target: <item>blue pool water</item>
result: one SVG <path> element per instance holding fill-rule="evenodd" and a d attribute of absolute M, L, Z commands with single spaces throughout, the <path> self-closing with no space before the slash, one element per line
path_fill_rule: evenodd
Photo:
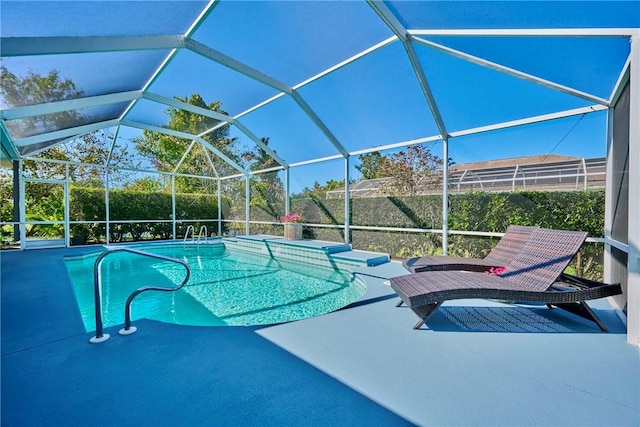
<path fill-rule="evenodd" d="M 346 306 L 365 293 L 364 284 L 350 273 L 334 268 L 315 266 L 227 249 L 223 245 L 203 246 L 198 249 L 183 249 L 180 244 L 144 248 L 145 251 L 186 260 L 192 269 L 191 278 L 183 289 L 173 292 L 145 292 L 136 297 L 132 306 L 132 319 L 147 318 L 175 324 L 208 326 L 272 324 L 302 319 L 327 313 Z M 102 283 L 103 320 L 105 327 L 123 324 L 126 299 L 134 290 L 142 286 L 155 286 L 176 287 L 183 279 L 186 271 L 182 265 L 123 252 L 117 252 L 106 257 L 102 264 Z M 87 332 L 95 330 L 93 267 L 98 254 L 81 258 L 69 258 L 65 261 Z"/>

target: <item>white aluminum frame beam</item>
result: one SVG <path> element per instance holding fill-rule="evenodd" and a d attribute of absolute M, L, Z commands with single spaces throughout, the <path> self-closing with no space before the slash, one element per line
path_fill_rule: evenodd
<path fill-rule="evenodd" d="M 446 138 L 448 134 L 442 117 L 419 59 L 412 44 L 411 36 L 389 8 L 381 1 L 367 0 L 367 2 L 380 18 L 398 38 L 402 42 L 424 96 L 430 109 L 442 138 Z"/>
<path fill-rule="evenodd" d="M 210 0 L 206 7 L 202 11 L 185 33 L 185 38 L 190 38 L 198 29 L 204 22 L 208 16 L 212 13 L 215 8 L 220 2 L 220 0 Z"/>
<path fill-rule="evenodd" d="M 209 152 L 206 148 L 201 142 L 200 144 L 201 148 L 202 146 L 203 152 L 215 176 L 219 183 L 219 175 L 211 158 Z"/>
<path fill-rule="evenodd" d="M 67 111 L 100 106 L 105 105 L 131 101 L 139 98 L 143 95 L 141 91 L 136 90 L 117 93 L 79 98 L 33 105 L 17 107 L 3 110 L 0 111 L 0 117 L 6 120 L 11 120 L 22 119 L 37 116 L 57 113 Z"/>
<path fill-rule="evenodd" d="M 636 28 L 535 28 L 531 29 L 424 29 L 408 30 L 409 35 L 424 36 L 527 36 L 531 37 L 540 36 L 561 36 L 600 37 L 617 37 L 624 36 L 628 37 L 640 34 L 640 29 Z"/>
<path fill-rule="evenodd" d="M 629 80 L 630 76 L 631 62 L 631 54 L 630 54 L 617 80 L 611 95 L 610 98 L 610 105 L 615 105 L 623 91 L 625 85 Z"/>
<path fill-rule="evenodd" d="M 0 42 L 2 46 L 2 57 L 34 56 L 39 55 L 67 54 L 122 51 L 140 50 L 175 49 L 185 47 L 185 35 L 161 35 L 159 36 L 78 36 L 64 37 L 1 37 Z"/>
<path fill-rule="evenodd" d="M 394 35 L 371 47 L 362 51 L 331 67 L 293 86 L 293 90 L 297 90 L 315 81 L 344 67 L 349 64 L 366 56 L 380 49 L 397 41 L 399 39 Z"/>
<path fill-rule="evenodd" d="M 282 159 L 278 154 L 265 144 L 252 132 L 243 124 L 237 120 L 234 120 L 234 125 L 242 132 L 246 135 L 256 144 L 263 150 L 269 154 L 272 158 L 284 168 L 288 167 L 287 162 Z"/>
<path fill-rule="evenodd" d="M 328 156 L 320 158 L 313 159 L 302 161 L 296 162 L 289 165 L 291 167 L 297 167 L 312 164 L 335 160 L 343 159 L 344 157 L 341 155 L 330 155 L 332 156 Z"/>
<path fill-rule="evenodd" d="M 282 93 L 284 92 L 279 92 L 279 93 L 257 104 L 238 114 L 233 117 L 236 119 L 238 119 L 251 113 L 252 112 L 257 110 L 287 95 L 288 94 Z"/>
<path fill-rule="evenodd" d="M 116 145 L 117 137 L 118 139 L 120 129 L 120 125 L 118 125 L 113 135 L 113 139 L 105 162 L 105 166 L 107 169 L 110 165 L 114 149 Z"/>
<path fill-rule="evenodd" d="M 316 126 L 325 136 L 339 153 L 346 158 L 349 156 L 347 151 L 325 124 L 307 103 L 298 92 L 294 91 L 291 94 L 291 96 L 294 100 L 305 113 L 312 121 Z"/>
<path fill-rule="evenodd" d="M 502 73 L 527 81 L 570 95 L 601 105 L 608 106 L 609 101 L 591 94 L 568 87 L 518 70 L 459 51 L 418 37 L 412 38 L 418 43 L 449 55 Z"/>
<path fill-rule="evenodd" d="M 196 140 L 203 146 L 215 154 L 228 164 L 237 170 L 243 173 L 247 173 L 243 167 L 232 160 L 226 155 L 219 150 L 201 137 L 196 137 Z"/>
<path fill-rule="evenodd" d="M 142 98 L 165 105 L 189 112 L 218 120 L 224 122 L 232 122 L 234 119 L 230 116 L 205 108 L 196 106 L 188 103 L 149 92 L 145 92 L 142 96 Z"/>
<path fill-rule="evenodd" d="M 20 154 L 12 138 L 8 129 L 7 129 L 4 121 L 0 119 L 0 142 L 2 149 L 10 159 L 15 160 L 20 159 Z"/>
<path fill-rule="evenodd" d="M 174 168 L 172 172 L 173 174 L 177 173 L 179 169 L 196 143 L 197 142 L 194 138 L 191 142 Z"/>
<path fill-rule="evenodd" d="M 421 138 L 395 143 L 358 150 L 350 152 L 350 156 L 360 155 L 375 152 L 381 151 L 385 151 L 393 149 L 409 147 L 409 146 L 422 144 L 432 142 L 440 141 L 443 138 L 439 135 L 435 135 L 437 136 L 432 136 Z"/>
<path fill-rule="evenodd" d="M 266 74 L 220 52 L 200 42 L 191 39 L 186 42 L 186 48 L 206 58 L 218 63 L 272 88 L 280 92 L 291 96 L 298 105 L 332 144 L 343 156 L 347 156 L 347 151 L 319 117 L 300 95 L 291 87 Z M 286 163 L 278 162 L 286 167 Z"/>
<path fill-rule="evenodd" d="M 245 169 L 243 168 L 202 138 L 198 136 L 191 134 L 151 125 L 126 120 L 121 122 L 121 125 L 134 128 L 151 131 L 189 140 L 191 141 L 196 140 L 202 144 L 231 166 L 242 173 L 246 173 Z"/>
<path fill-rule="evenodd" d="M 548 121 L 552 120 L 601 111 L 605 111 L 608 107 L 597 104 L 591 106 L 568 110 L 521 119 L 510 121 L 457 131 L 450 132 L 450 137 L 458 137 L 465 136 L 509 128 Z"/>
<path fill-rule="evenodd" d="M 288 94 L 292 93 L 292 88 L 285 84 L 241 62 L 218 51 L 202 43 L 192 39 L 186 41 L 185 47 L 193 52 L 233 70 L 262 83 L 278 91 Z"/>
<path fill-rule="evenodd" d="M 77 135 L 75 135 L 56 142 L 55 144 L 53 143 L 49 145 L 44 146 L 34 150 L 26 150 L 24 151 L 28 151 L 23 154 L 21 154 L 21 157 L 24 158 L 27 156 L 34 156 L 51 148 L 65 143 L 80 137 L 83 135 L 81 134 Z"/>
<path fill-rule="evenodd" d="M 184 139 L 193 140 L 197 138 L 197 136 L 189 133 L 161 127 L 138 122 L 133 121 L 129 120 L 123 120 L 120 124 L 124 126 L 160 133 Z"/>
<path fill-rule="evenodd" d="M 350 216 L 351 210 L 351 197 L 349 197 L 350 193 L 350 157 L 346 156 L 344 160 L 344 179 L 345 183 L 344 192 L 345 195 L 344 200 L 344 244 L 350 244 L 350 226 L 351 220 Z"/>
<path fill-rule="evenodd" d="M 116 126 L 120 123 L 118 119 L 111 119 L 113 120 L 104 121 L 76 127 L 64 129 L 47 133 L 36 135 L 15 140 L 14 143 L 16 147 L 25 147 L 32 145 L 57 139 L 61 139 L 73 136 L 81 135 L 102 129 Z"/>
<path fill-rule="evenodd" d="M 628 255 L 627 304 L 627 342 L 640 347 L 640 216 L 640 120 L 637 119 L 640 115 L 640 31 L 631 37 L 630 97 L 629 122 L 629 161 L 628 168 L 629 172 L 628 183 L 628 242 L 629 250 Z"/>
<path fill-rule="evenodd" d="M 396 36 L 392 36 L 387 39 L 357 54 L 334 66 L 329 68 L 294 86 L 293 85 L 293 90 L 297 91 L 299 89 L 317 80 L 322 77 L 331 73 L 347 65 L 398 40 Z M 235 116 L 236 119 L 244 116 L 278 99 L 286 95 L 283 91 L 272 97 L 240 113 Z"/>
<path fill-rule="evenodd" d="M 281 166 L 276 166 L 274 167 L 266 168 L 262 169 L 249 171 L 252 176 L 260 175 L 260 174 L 278 171 L 278 172 L 287 169 Z"/>
<path fill-rule="evenodd" d="M 201 137 L 226 124 L 234 125 L 280 164 L 285 168 L 288 164 L 270 148 L 265 144 L 245 126 L 233 117 L 204 108 L 192 105 L 178 100 L 147 92 L 142 97 L 142 98 L 176 108 L 218 120 L 221 122 L 213 128 L 206 130 L 197 136 Z"/>
<path fill-rule="evenodd" d="M 592 106 L 569 110 L 521 119 L 499 123 L 481 127 L 473 128 L 452 132 L 449 135 L 449 140 L 455 137 L 459 137 L 477 134 L 543 122 L 585 114 L 588 114 L 606 110 L 609 108 L 596 104 Z M 372 152 L 403 148 L 414 145 L 432 142 L 441 141 L 442 137 L 439 134 L 427 137 L 405 141 L 349 152 L 349 156 L 355 156 Z M 341 155 L 330 156 L 297 162 L 288 165 L 292 168 L 312 164 L 341 159 Z M 224 179 L 232 177 L 236 179 L 239 175 L 221 177 Z"/>
<path fill-rule="evenodd" d="M 177 47 L 172 49 L 159 66 L 143 86 L 141 91 L 146 92 L 153 83 L 158 78 L 161 73 L 175 57 L 179 49 Z M 196 19 L 183 36 L 183 40 L 187 40 L 196 30 L 200 26 L 215 7 L 217 5 L 217 1 L 211 0 Z M 134 99 L 120 117 L 120 120 L 123 120 L 135 105 L 139 101 Z"/>
<path fill-rule="evenodd" d="M 449 188 L 448 184 L 449 180 L 449 146 L 448 139 L 446 136 L 443 140 L 443 155 L 442 162 L 443 164 L 442 169 L 443 173 L 442 178 L 442 218 L 442 247 L 444 256 L 448 256 L 448 242 L 449 228 L 448 224 L 449 210 Z"/>

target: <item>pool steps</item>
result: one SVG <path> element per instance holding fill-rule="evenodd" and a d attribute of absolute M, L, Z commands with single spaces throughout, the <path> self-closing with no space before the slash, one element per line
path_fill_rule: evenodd
<path fill-rule="evenodd" d="M 299 240 L 286 240 L 280 236 L 264 235 L 252 235 L 248 236 L 237 236 L 233 238 L 223 238 L 225 245 L 231 248 L 269 255 L 317 265 L 332 265 L 351 270 L 358 267 L 375 266 L 389 262 L 389 255 L 380 253 L 357 250 L 353 250 L 351 245 L 342 243 L 303 239 Z"/>
<path fill-rule="evenodd" d="M 332 254 L 332 258 L 351 260 L 360 260 L 364 262 L 366 266 L 371 267 L 381 265 L 389 262 L 389 255 L 385 254 L 356 250 L 350 250 L 348 251 Z"/>

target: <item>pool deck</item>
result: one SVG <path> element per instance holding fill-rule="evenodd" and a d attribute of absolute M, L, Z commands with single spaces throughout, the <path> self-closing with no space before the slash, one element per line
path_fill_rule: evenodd
<path fill-rule="evenodd" d="M 457 426 L 640 426 L 640 350 L 626 343 L 625 329 L 605 299 L 590 304 L 611 331 L 603 334 L 596 325 L 560 310 L 549 310 L 543 306 L 519 307 L 481 300 L 462 300 L 447 304 L 431 317 L 428 328 L 412 330 L 416 317 L 407 307 L 396 308 L 397 297 L 385 282 L 387 278 L 407 272 L 396 262 L 355 269 L 368 286 L 365 296 L 345 309 L 306 320 L 264 327 L 186 327 L 145 320 L 135 322 L 139 332 L 127 337 L 118 336 L 116 327 L 107 329 L 112 338 L 99 346 L 87 343 L 92 334 L 85 332 L 61 255 L 87 253 L 96 247 L 1 252 L 1 426 L 60 425 L 105 425 L 194 426 L 209 425 L 338 426 L 446 425 Z"/>

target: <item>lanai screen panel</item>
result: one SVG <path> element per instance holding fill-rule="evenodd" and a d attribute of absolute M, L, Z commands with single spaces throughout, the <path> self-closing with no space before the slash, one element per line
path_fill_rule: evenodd
<path fill-rule="evenodd" d="M 126 120 L 138 123 L 161 127 L 167 125 L 169 121 L 167 111 L 170 107 L 166 105 L 148 100 L 142 99 L 135 103 L 135 104 L 128 112 L 126 116 Z"/>
<path fill-rule="evenodd" d="M 447 1 L 431 2 L 390 0 L 385 2 L 408 29 L 500 29 L 509 28 L 513 29 L 530 28 L 586 28 L 593 27 L 618 28 L 637 27 L 640 7 L 636 1 L 602 1 L 598 2 L 584 1 L 577 2 L 571 1 L 562 2 L 548 1 L 513 2 L 499 1 Z"/>
<path fill-rule="evenodd" d="M 325 135 L 291 97 L 284 96 L 242 117 L 240 121 L 259 138 L 269 138 L 269 147 L 288 163 L 291 163 L 339 154 L 337 150 Z M 249 142 L 249 138 L 245 135 L 241 140 Z"/>
<path fill-rule="evenodd" d="M 46 114 L 29 117 L 23 119 L 7 120 L 6 124 L 19 149 L 23 148 L 28 149 L 29 148 L 22 145 L 20 139 L 48 132 L 80 126 L 93 123 L 105 121 L 118 118 L 129 104 L 127 102 L 94 107 L 77 109 L 56 113 Z"/>
<path fill-rule="evenodd" d="M 449 141 L 449 156 L 458 164 L 472 162 L 540 155 L 560 154 L 582 158 L 599 157 L 604 156 L 606 152 L 606 111 L 596 113 L 575 115 L 555 120 L 502 129 L 454 138 Z"/>
<path fill-rule="evenodd" d="M 629 39 L 622 37 L 607 37 L 549 36 L 527 37 L 503 36 L 444 36 L 424 35 L 417 38 L 433 43 L 432 47 L 424 46 L 428 50 L 443 49 L 452 49 L 451 54 L 469 55 L 478 59 L 485 60 L 500 66 L 515 70 L 580 91 L 606 99 L 610 96 L 619 74 L 630 52 Z"/>
<path fill-rule="evenodd" d="M 230 2 L 222 1 L 216 7 L 205 23 L 194 33 L 194 39 L 212 47 L 288 85 L 293 86 L 389 37 L 391 33 L 365 2 L 332 1 L 324 2 L 282 2 L 278 1 L 242 2 Z"/>
<path fill-rule="evenodd" d="M 35 46 L 37 52 L 26 51 L 27 55 L 3 58 L 2 65 L 20 80 L 28 79 L 30 75 L 46 76 L 53 73 L 62 81 L 68 80 L 74 83 L 65 93 L 44 93 L 44 99 L 35 99 L 28 95 L 16 96 L 3 96 L 2 109 L 44 103 L 141 89 L 168 54 L 170 50 L 91 52 L 85 52 L 80 38 L 77 45 L 81 53 L 53 55 L 39 55 L 37 50 L 53 48 L 68 37 L 145 36 L 184 34 L 207 3 L 198 1 L 170 2 L 120 2 L 114 1 L 56 2 L 52 1 L 34 2 L 2 1 L 2 37 L 43 37 Z M 122 114 L 129 103 L 91 108 L 90 113 L 82 115 L 81 120 L 72 123 L 47 120 L 48 125 L 33 128 L 28 134 L 35 134 L 81 124 L 95 123 L 108 118 L 116 118 Z M 24 154 L 48 145 L 48 142 L 38 142 L 35 146 L 21 149 Z M 116 50 L 127 49 L 127 43 L 122 41 L 107 48 Z M 12 132 L 13 140 L 27 134 Z M 87 43 L 86 50 L 92 49 L 92 43 Z M 8 84 L 5 78 L 3 84 Z"/>
<path fill-rule="evenodd" d="M 490 124 L 494 124 L 593 105 L 592 102 L 512 76 L 418 45 L 416 49 L 425 69 L 425 73 L 431 84 L 435 99 L 439 106 L 443 120 L 449 131 L 458 131 Z"/>
<path fill-rule="evenodd" d="M 169 65 L 153 83 L 148 91 L 170 98 L 177 96 L 182 98 L 189 97 L 194 94 L 200 94 L 206 103 L 220 101 L 223 110 L 234 116 L 279 93 L 274 89 L 189 50 L 184 49 L 177 53 Z M 215 42 L 211 47 L 218 46 Z"/>
<path fill-rule="evenodd" d="M 612 170 L 608 172 L 613 174 L 613 194 L 611 195 L 614 202 L 613 218 L 612 222 L 611 237 L 619 242 L 628 244 L 628 226 L 629 220 L 628 216 L 629 188 L 629 135 L 630 86 L 627 85 L 614 109 L 613 140 L 613 144 L 614 148 L 611 161 Z"/>
<path fill-rule="evenodd" d="M 302 88 L 300 92 L 319 115 L 334 132 L 338 139 L 348 151 L 352 151 L 405 141 L 425 136 L 439 134 L 437 127 L 402 45 L 395 42 L 365 56 Z"/>
<path fill-rule="evenodd" d="M 108 52 L 73 54 L 10 57 L 2 58 L 2 66 L 10 73 L 22 80 L 27 79 L 32 75 L 45 76 L 53 75 L 63 82 L 67 80 L 73 83 L 72 87 L 62 95 L 58 95 L 45 91 L 35 94 L 31 91 L 27 92 L 23 91 L 16 96 L 3 96 L 1 100 L 2 108 L 11 108 L 70 99 L 79 99 L 85 97 L 136 90 L 140 90 L 149 78 L 151 74 L 160 64 L 169 51 L 165 50 L 154 50 L 152 51 L 122 52 Z M 9 81 L 4 80 L 3 85 L 8 88 Z"/>
<path fill-rule="evenodd" d="M 35 1 L 3 1 L 1 22 L 3 37 L 11 36 L 16 37 L 77 36 L 124 36 L 182 34 L 186 31 L 208 2 L 194 0 L 192 1 Z"/>

